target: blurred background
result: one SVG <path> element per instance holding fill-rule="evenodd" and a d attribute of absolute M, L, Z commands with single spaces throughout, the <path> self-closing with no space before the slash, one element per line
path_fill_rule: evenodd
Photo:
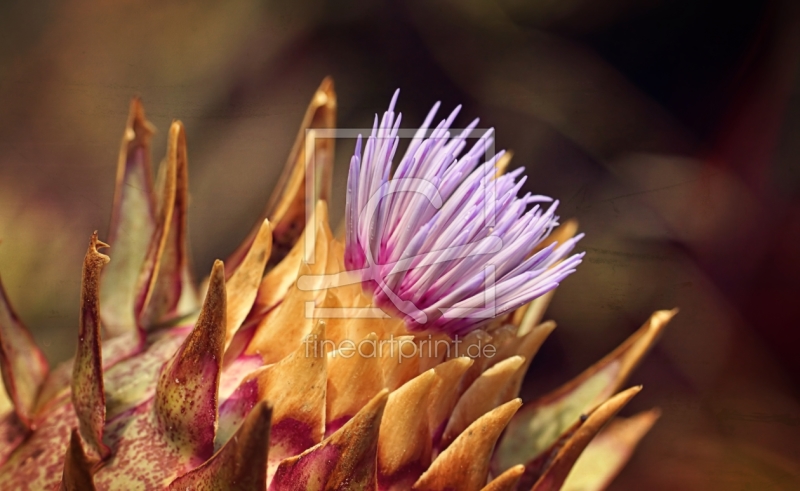
<path fill-rule="evenodd" d="M 174 117 L 186 123 L 189 141 L 192 251 L 198 276 L 207 273 L 214 258 L 228 256 L 257 219 L 281 170 L 310 97 L 325 74 L 335 77 L 340 127 L 371 127 L 373 113 L 384 110 L 395 87 L 403 88 L 399 105 L 406 128 L 419 124 L 434 101 L 442 100 L 445 110 L 463 102 L 461 125 L 480 115 L 482 127 L 495 126 L 499 147 L 514 150 L 513 164 L 527 167 L 529 190 L 561 198 L 561 217 L 576 217 L 587 234 L 585 265 L 561 286 L 547 315 L 560 324 L 533 364 L 523 395 L 529 399 L 569 379 L 619 344 L 657 308 L 681 308 L 660 343 L 630 381 L 646 387 L 626 412 L 661 406 L 663 416 L 611 490 L 800 490 L 800 164 L 800 5 L 790 0 L 631 0 L 371 1 L 123 1 L 119 2 L 3 0 L 0 9 L 0 272 L 11 300 L 53 363 L 74 353 L 82 257 L 91 232 L 108 228 L 116 162 L 130 96 L 141 95 L 149 118 L 159 129 L 153 143 L 155 163 L 165 152 L 165 132 Z M 339 142 L 333 217 L 341 217 L 351 142 Z"/>

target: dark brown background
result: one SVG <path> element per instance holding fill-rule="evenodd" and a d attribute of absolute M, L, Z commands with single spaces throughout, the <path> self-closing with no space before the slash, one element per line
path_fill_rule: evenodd
<path fill-rule="evenodd" d="M 561 216 L 578 218 L 587 236 L 581 246 L 589 253 L 579 272 L 563 284 L 549 313 L 560 325 L 534 364 L 524 393 L 530 398 L 570 377 L 617 345 L 655 309 L 681 307 L 681 313 L 632 381 L 646 386 L 628 412 L 660 405 L 665 414 L 612 490 L 800 490 L 799 322 L 800 284 L 800 94 L 797 77 L 800 25 L 796 2 L 689 0 L 523 1 L 307 2 L 49 1 L 4 0 L 0 7 L 0 273 L 19 311 L 52 361 L 67 359 L 74 350 L 81 260 L 91 231 L 105 230 L 110 212 L 116 157 L 130 96 L 141 94 L 149 117 L 160 130 L 154 142 L 156 163 L 164 152 L 164 133 L 172 117 L 183 119 L 189 133 L 192 207 L 190 220 L 196 271 L 207 272 L 214 257 L 226 257 L 257 218 L 288 152 L 307 101 L 324 75 L 333 75 L 337 85 L 340 127 L 367 127 L 399 86 L 406 127 L 418 123 L 433 101 L 465 105 L 461 124 L 476 116 L 497 129 L 499 147 L 514 149 L 514 164 L 527 166 L 530 189 L 562 199 Z M 334 217 L 342 216 L 344 169 L 353 145 L 344 141 L 339 147 Z"/>

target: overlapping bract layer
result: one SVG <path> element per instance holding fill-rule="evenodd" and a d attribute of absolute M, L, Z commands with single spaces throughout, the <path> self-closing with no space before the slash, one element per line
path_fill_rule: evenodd
<path fill-rule="evenodd" d="M 463 346 L 481 343 L 494 346 L 493 356 L 456 357 L 455 341 L 444 333 L 434 338 L 449 348 L 432 354 L 420 348 L 423 340 L 407 334 L 405 319 L 344 317 L 320 319 L 305 315 L 308 302 L 323 309 L 373 307 L 373 297 L 357 283 L 328 288 L 301 289 L 302 278 L 313 284 L 323 275 L 345 274 L 345 263 L 354 261 L 330 231 L 325 204 L 304 191 L 315 186 L 317 195 L 328 196 L 332 142 L 323 142 L 308 157 L 297 143 L 285 173 L 287 178 L 256 227 L 226 264 L 215 262 L 200 303 L 189 271 L 185 228 L 188 178 L 184 129 L 178 121 L 170 128 L 167 160 L 154 187 L 149 185 L 149 127 L 140 103 L 134 100 L 122 147 L 112 227 L 111 262 L 96 250 L 104 245 L 93 235 L 85 258 L 78 349 L 75 359 L 50 371 L 0 288 L 0 367 L 8 396 L 0 393 L 0 489 L 129 490 L 141 489 L 288 490 L 325 489 L 511 490 L 532 488 L 542 491 L 580 485 L 601 489 L 619 469 L 656 416 L 649 413 L 611 425 L 593 445 L 590 440 L 639 389 L 635 388 L 614 395 L 673 314 L 660 312 L 619 349 L 551 396 L 524 406 L 517 397 L 524 372 L 555 324 L 539 322 L 551 295 L 542 296 L 513 313 L 480 325 L 464 324 Z M 331 82 L 325 81 L 313 99 L 303 126 L 330 125 L 336 105 Z M 519 219 L 526 200 L 517 200 L 514 176 L 499 179 L 516 211 L 503 220 Z M 538 241 L 555 222 L 551 212 L 535 211 L 525 226 L 536 223 Z M 525 249 L 546 264 L 565 255 L 541 243 L 539 249 Z M 602 466 L 573 465 L 587 444 L 589 454 L 607 456 Z M 568 245 L 575 228 L 567 223 L 552 234 Z M 358 356 L 348 356 L 342 341 L 360 342 Z M 303 224 L 305 206 L 315 206 L 311 221 Z M 314 175 L 328 176 L 308 187 L 305 180 Z M 415 357 L 401 356 L 406 347 L 414 347 Z M 322 173 L 310 171 L 311 165 L 328 166 Z M 412 270 L 422 282 L 428 270 Z M 472 265 L 449 262 L 462 272 Z M 313 238 L 314 248 L 307 250 L 304 238 Z M 396 350 L 377 350 L 383 341 Z M 100 342 L 101 327 L 111 339 Z"/>
<path fill-rule="evenodd" d="M 494 318 L 510 312 L 553 289 L 578 266 L 583 253 L 566 258 L 582 235 L 536 250 L 559 222 L 555 212 L 558 203 L 546 196 L 532 195 L 517 196 L 526 179 L 522 168 L 498 176 L 498 164 L 503 156 L 502 151 L 484 161 L 493 144 L 492 129 L 486 132 L 464 153 L 478 123 L 477 119 L 452 138 L 450 131 L 460 107 L 430 130 L 440 104 L 435 105 L 411 139 L 407 150 L 392 175 L 392 165 L 400 140 L 398 133 L 402 114 L 394 114 L 397 92 L 379 124 L 377 114 L 372 131 L 363 148 L 360 135 L 350 165 L 347 193 L 345 265 L 352 270 L 358 270 L 367 289 L 373 292 L 375 304 L 403 315 L 410 330 L 438 330 L 452 335 L 462 335 Z"/>

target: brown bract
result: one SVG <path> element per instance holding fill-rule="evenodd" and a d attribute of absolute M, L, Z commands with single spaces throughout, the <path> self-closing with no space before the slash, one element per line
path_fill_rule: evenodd
<path fill-rule="evenodd" d="M 226 282 L 227 298 L 226 345 L 245 320 L 252 307 L 260 286 L 265 267 L 272 250 L 272 230 L 268 220 L 264 220 L 243 260 Z"/>
<path fill-rule="evenodd" d="M 374 352 L 367 356 L 357 356 L 345 357 L 338 353 L 333 352 L 327 355 L 328 359 L 327 365 L 326 420 L 329 426 L 333 423 L 346 421 L 354 416 L 367 402 L 384 388 L 383 376 L 379 364 L 379 359 Z M 376 341 L 377 337 L 375 333 L 370 333 L 363 341 L 369 342 Z"/>
<path fill-rule="evenodd" d="M 427 419 L 427 408 L 429 404 L 429 395 L 436 378 L 435 371 L 429 370 L 415 378 L 390 394 L 382 422 L 377 459 L 378 471 L 378 482 L 381 489 L 407 489 L 430 464 L 432 456 L 432 446 Z"/>
<path fill-rule="evenodd" d="M 99 298 L 99 281 L 102 269 L 109 261 L 109 257 L 97 251 L 97 247 L 109 246 L 99 241 L 95 232 L 92 236 L 84 261 L 81 294 L 81 308 L 79 324 L 79 339 L 73 369 L 71 385 L 72 404 L 79 421 L 80 435 L 94 457 L 104 458 L 111 450 L 102 442 L 106 415 L 106 408 L 100 333 Z"/>
<path fill-rule="evenodd" d="M 520 399 L 515 399 L 496 408 L 477 419 L 442 452 L 414 485 L 413 489 L 419 491 L 446 491 L 450 490 L 477 491 L 485 486 L 492 452 L 499 436 L 522 403 Z"/>
<path fill-rule="evenodd" d="M 508 431 L 494 458 L 493 470 L 498 473 L 518 464 L 526 464 L 538 458 L 559 439 L 559 437 L 584 415 L 616 393 L 638 363 L 655 342 L 676 311 L 660 311 L 653 314 L 644 325 L 615 350 L 571 381 L 546 396 L 525 405 L 510 423 Z"/>
<path fill-rule="evenodd" d="M 259 490 L 267 489 L 267 451 L 270 439 L 270 423 L 271 411 L 264 401 L 254 407 L 234 436 L 204 464 L 176 479 L 168 486 L 169 490 L 216 491 Z"/>
<path fill-rule="evenodd" d="M 637 445 L 658 419 L 661 411 L 655 410 L 649 410 L 628 418 L 618 418 L 610 422 L 589 444 L 575 463 L 561 489 L 565 491 L 602 491 L 610 484 L 631 456 Z"/>
<path fill-rule="evenodd" d="M 45 357 L 36 345 L 32 337 L 17 316 L 9 302 L 0 280 L 0 369 L 5 387 L 16 416 L 21 424 L 30 429 L 37 398 L 41 387 L 49 373 L 49 367 Z M 9 422 L 12 428 L 15 423 Z M 0 458 L 4 457 L 0 451 Z"/>
<path fill-rule="evenodd" d="M 224 267 L 221 261 L 215 261 L 203 308 L 192 331 L 175 354 L 162 368 L 156 392 L 154 408 L 157 420 L 166 439 L 182 453 L 208 458 L 213 453 L 215 432 L 217 427 L 218 390 L 226 330 L 226 299 Z"/>
<path fill-rule="evenodd" d="M 487 484 L 481 491 L 512 491 L 517 489 L 517 486 L 525 470 L 524 465 L 516 465 L 507 470 Z"/>
<path fill-rule="evenodd" d="M 512 356 L 496 364 L 485 371 L 470 385 L 461 397 L 453 410 L 441 441 L 441 447 L 445 448 L 472 423 L 484 414 L 514 398 L 516 393 L 511 396 L 507 389 L 514 375 L 522 366 L 525 360 L 518 356 Z"/>
<path fill-rule="evenodd" d="M 137 330 L 134 305 L 141 268 L 156 230 L 156 217 L 157 209 L 150 159 L 150 141 L 155 129 L 146 119 L 142 103 L 137 97 L 131 101 L 128 119 L 122 140 L 117 166 L 116 187 L 108 236 L 108 241 L 113 247 L 115 259 L 103 270 L 103 279 L 100 289 L 100 301 L 105 330 L 111 337 Z"/>
<path fill-rule="evenodd" d="M 570 470 L 588 444 L 603 427 L 640 391 L 642 387 L 633 387 L 614 396 L 594 410 L 572 431 L 570 436 L 552 457 L 551 462 L 532 487 L 530 491 L 558 491 L 566 479 Z M 523 477 L 522 485 L 526 485 Z"/>
<path fill-rule="evenodd" d="M 59 491 L 94 491 L 95 489 L 91 474 L 91 464 L 88 459 L 81 444 L 80 437 L 77 430 L 73 430 L 70 436 L 69 448 L 65 457 L 64 468 L 61 482 L 59 487 Z"/>
<path fill-rule="evenodd" d="M 376 477 L 375 463 L 379 436 L 379 430 L 388 398 L 388 391 L 383 390 L 373 398 L 349 421 L 335 433 L 322 442 L 296 457 L 287 459 L 281 463 L 276 472 L 270 491 L 343 490 L 354 489 L 375 489 Z"/>
<path fill-rule="evenodd" d="M 140 328 L 157 326 L 178 319 L 195 311 L 198 306 L 197 291 L 191 271 L 187 242 L 188 186 L 188 162 L 185 131 L 181 121 L 174 121 L 169 130 L 166 164 L 161 167 L 156 186 L 158 199 L 156 229 L 148 248 L 137 284 L 134 308 L 137 324 Z"/>
<path fill-rule="evenodd" d="M 281 176 L 260 220 L 269 219 L 273 226 L 273 236 L 275 252 L 270 259 L 270 265 L 278 264 L 297 242 L 306 222 L 306 211 L 313 209 L 317 200 L 330 200 L 335 139 L 331 135 L 313 131 L 335 128 L 337 103 L 332 78 L 325 78 L 316 91 L 301 123 L 301 129 L 295 141 Z M 229 270 L 233 270 L 243 259 L 257 233 L 257 226 L 233 254 L 226 260 Z"/>

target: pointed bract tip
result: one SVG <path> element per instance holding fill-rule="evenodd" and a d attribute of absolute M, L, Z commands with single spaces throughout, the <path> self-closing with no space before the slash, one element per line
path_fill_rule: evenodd
<path fill-rule="evenodd" d="M 181 120 L 174 119 L 170 126 L 168 134 L 168 160 L 171 155 L 176 155 L 180 158 L 185 158 L 186 148 L 186 134 L 185 127 Z"/>
<path fill-rule="evenodd" d="M 144 112 L 143 102 L 141 96 L 136 95 L 132 97 L 131 96 L 131 100 L 129 104 L 129 114 L 138 116 Z"/>
<path fill-rule="evenodd" d="M 376 456 L 381 424 L 388 398 L 388 389 L 383 389 L 370 400 L 364 408 L 360 411 L 338 431 L 331 436 L 329 441 L 344 449 L 341 454 L 336 466 L 328 479 L 327 489 L 369 489 L 374 485 L 376 477 Z"/>
<path fill-rule="evenodd" d="M 314 96 L 314 103 L 320 106 L 327 106 L 335 108 L 336 104 L 336 96 L 334 88 L 334 82 L 332 77 L 328 76 L 323 79 Z"/>
<path fill-rule="evenodd" d="M 496 442 L 503 430 L 522 404 L 521 399 L 517 398 L 494 409 L 476 420 L 454 440 L 452 444 L 440 454 L 427 470 L 414 484 L 413 489 L 420 491 L 442 491 L 454 489 L 475 490 L 485 486 L 489 470 L 489 461 Z"/>
<path fill-rule="evenodd" d="M 329 437 L 297 456 L 285 459 L 279 465 L 274 475 L 270 489 L 276 491 L 308 489 L 311 483 L 320 486 L 313 489 L 339 490 L 354 489 L 375 489 L 376 469 L 376 451 L 383 414 L 388 398 L 388 392 L 385 388 L 375 396 L 351 419 Z"/>
<path fill-rule="evenodd" d="M 143 103 L 140 97 L 136 96 L 131 99 L 129 106 L 129 114 L 126 129 L 126 136 L 129 141 L 138 140 L 142 141 L 147 139 L 155 133 L 155 127 L 146 119 L 144 107 Z"/>
<path fill-rule="evenodd" d="M 495 478 L 480 490 L 483 491 L 515 491 L 520 480 L 525 470 L 525 465 L 517 465 L 512 467 Z"/>
<path fill-rule="evenodd" d="M 296 349 L 290 354 L 279 361 L 258 371 L 249 377 L 256 381 L 258 399 L 269 401 L 273 408 L 271 462 L 296 455 L 323 440 L 325 431 L 325 416 L 327 356 L 323 350 L 319 350 L 316 346 L 325 336 L 325 322 L 313 322 L 311 331 L 305 341 L 299 342 Z M 250 383 L 246 380 L 243 384 Z"/>
<path fill-rule="evenodd" d="M 148 146 L 150 139 L 155 132 L 155 127 L 146 119 L 143 105 L 140 98 L 133 97 L 129 105 L 129 112 L 123 136 L 123 152 L 126 152 L 129 146 Z"/>
<path fill-rule="evenodd" d="M 265 268 L 272 251 L 272 231 L 269 220 L 265 218 L 243 260 L 231 271 L 229 267 L 226 285 L 227 293 L 227 310 L 226 343 L 230 340 L 245 320 L 252 309 L 258 293 L 259 286 L 262 280 Z"/>
<path fill-rule="evenodd" d="M 87 457 L 82 446 L 80 437 L 76 428 L 71 431 L 69 444 L 65 456 L 61 483 L 59 487 L 59 491 L 94 491 L 95 489 L 91 473 L 92 466 Z"/>
<path fill-rule="evenodd" d="M 251 410 L 238 430 L 210 459 L 200 466 L 174 480 L 167 488 L 171 490 L 215 491 L 260 490 L 266 489 L 267 481 L 267 454 L 269 445 L 271 410 L 265 401 L 261 401 Z"/>
<path fill-rule="evenodd" d="M 653 321 L 664 325 L 677 315 L 680 311 L 679 307 L 675 307 L 670 310 L 660 310 L 655 312 L 652 317 Z"/>
<path fill-rule="evenodd" d="M 578 427 L 560 448 L 552 460 L 549 466 L 532 487 L 531 491 L 557 491 L 561 488 L 580 455 L 602 428 L 637 394 L 641 391 L 641 386 L 634 386 L 613 396 L 586 416 L 582 417 Z"/>
<path fill-rule="evenodd" d="M 513 378 L 525 361 L 522 356 L 513 356 L 499 362 L 485 371 L 469 386 L 460 399 L 453 410 L 442 437 L 442 447 L 446 447 L 471 424 L 483 415 L 511 399 L 508 388 Z"/>
<path fill-rule="evenodd" d="M 98 249 L 107 248 L 112 247 L 106 243 L 102 241 L 98 238 L 98 232 L 99 231 L 95 230 L 92 235 L 90 239 L 90 250 L 98 254 Z M 107 256 L 100 254 L 102 256 L 107 257 Z"/>
<path fill-rule="evenodd" d="M 212 269 L 211 275 L 212 277 L 217 276 L 221 274 L 224 274 L 224 263 L 221 259 L 216 259 L 213 264 Z M 224 281 L 224 276 L 222 278 Z"/>
<path fill-rule="evenodd" d="M 283 170 L 261 217 L 269 217 L 272 223 L 274 244 L 270 264 L 276 265 L 290 252 L 304 228 L 307 210 L 318 199 L 328 199 L 331 193 L 335 138 L 324 134 L 310 139 L 316 129 L 335 129 L 336 113 L 336 94 L 330 77 L 324 79 L 314 94 L 304 116 L 301 126 Z M 258 223 L 229 258 L 229 268 L 235 267 L 243 258 L 254 238 L 260 225 Z"/>
<path fill-rule="evenodd" d="M 656 422 L 661 412 L 657 408 L 637 414 L 628 418 L 616 418 L 609 422 L 589 444 L 571 468 L 563 486 L 563 490 L 605 490 L 622 469 L 630 458 L 638 444 Z"/>
<path fill-rule="evenodd" d="M 512 150 L 507 150 L 497 161 L 495 164 L 496 172 L 495 177 L 499 177 L 505 174 L 512 159 L 514 154 Z"/>
<path fill-rule="evenodd" d="M 329 75 L 328 75 L 323 78 L 323 79 L 320 85 L 320 88 L 324 90 L 332 90 L 334 87 L 334 80 L 333 76 Z"/>

